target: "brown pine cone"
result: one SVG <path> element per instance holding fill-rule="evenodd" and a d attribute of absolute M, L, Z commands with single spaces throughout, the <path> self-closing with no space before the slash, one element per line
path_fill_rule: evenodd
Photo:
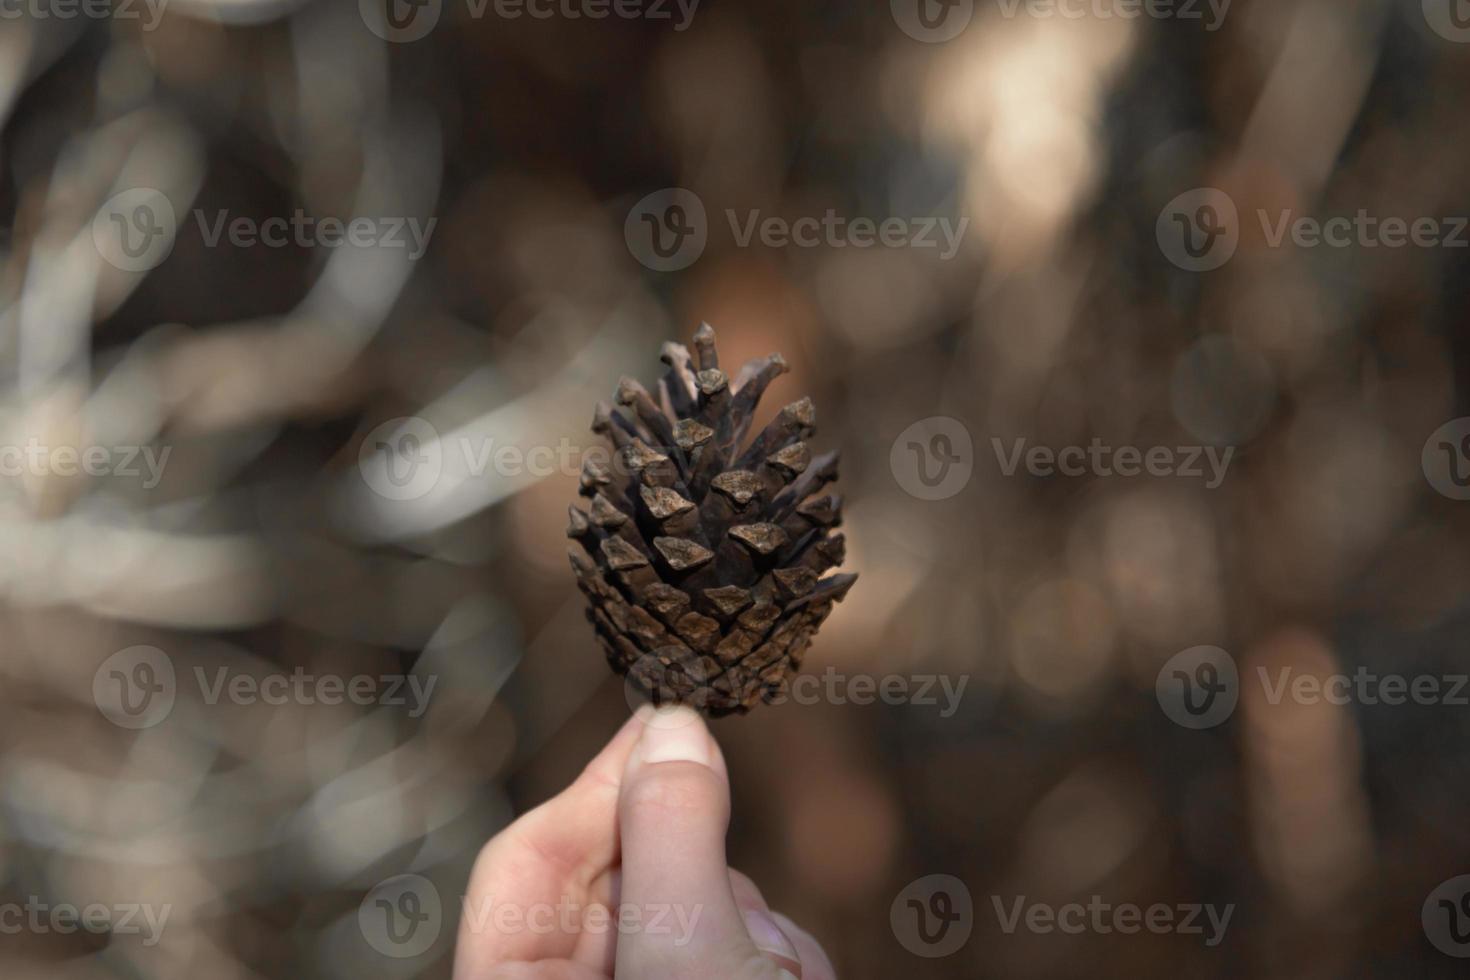
<path fill-rule="evenodd" d="M 599 404 L 592 431 L 608 436 L 616 448 L 612 468 L 584 462 L 580 493 L 591 500 L 590 508 L 570 507 L 571 564 L 590 603 L 588 615 L 611 666 L 656 703 L 684 702 L 716 716 L 743 711 L 784 691 L 820 624 L 856 580 L 856 574 L 821 575 L 844 560 L 844 536 L 831 530 L 840 524 L 841 496 L 819 492 L 837 477 L 837 452 L 813 457 L 805 441 L 814 433 L 814 406 L 806 397 L 785 407 L 748 445 L 744 445 L 758 399 L 787 366 L 779 353 L 747 363 L 732 381 L 718 366 L 714 330 L 705 324 L 695 335 L 698 369 L 685 345 L 666 343 L 661 359 L 670 367 L 653 395 L 634 379 L 623 378 L 617 392 L 618 409 Z"/>

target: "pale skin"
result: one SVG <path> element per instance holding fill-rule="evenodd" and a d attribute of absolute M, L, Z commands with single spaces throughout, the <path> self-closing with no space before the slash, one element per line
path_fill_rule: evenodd
<path fill-rule="evenodd" d="M 682 709 L 641 712 L 624 726 L 566 790 L 514 822 L 484 847 L 472 871 L 457 940 L 454 980 L 790 980 L 837 980 L 831 963 L 815 939 L 784 916 L 770 910 L 755 883 L 726 864 L 725 839 L 731 810 L 728 777 L 721 751 L 698 714 Z"/>

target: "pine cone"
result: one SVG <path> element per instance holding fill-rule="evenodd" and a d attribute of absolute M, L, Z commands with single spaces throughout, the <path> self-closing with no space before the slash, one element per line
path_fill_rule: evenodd
<path fill-rule="evenodd" d="M 589 619 L 614 671 L 629 678 L 653 703 L 686 703 L 716 716 L 745 711 L 785 690 L 818 627 L 856 579 L 854 573 L 818 578 L 844 559 L 844 536 L 831 530 L 840 524 L 840 496 L 816 494 L 837 477 L 837 452 L 812 457 L 805 440 L 814 433 L 815 410 L 808 397 L 789 405 L 742 450 L 758 400 L 770 382 L 788 368 L 779 353 L 747 363 L 732 382 L 719 368 L 713 329 L 704 324 L 695 335 L 698 371 L 684 345 L 666 343 L 661 359 L 669 366 L 655 397 L 634 379 L 623 378 L 616 394 L 621 411 L 599 403 L 592 428 L 616 446 L 613 469 L 584 461 L 580 493 L 592 499 L 589 511 L 570 507 L 571 562 L 580 587 L 590 600 Z"/>

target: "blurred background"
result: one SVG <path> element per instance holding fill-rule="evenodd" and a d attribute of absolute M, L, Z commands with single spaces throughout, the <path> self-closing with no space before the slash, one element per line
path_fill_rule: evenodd
<path fill-rule="evenodd" d="M 1470 707 L 1272 695 L 1256 675 L 1454 677 L 1470 671 L 1470 513 L 1460 467 L 1470 467 L 1470 249 L 1470 144 L 1460 131 L 1470 70 L 1470 12 L 1460 0 L 1238 0 L 1226 5 L 1042 4 L 1008 0 L 495 5 L 468 1 L 12 0 L 0 6 L 0 904 L 0 969 L 5 978 L 448 977 L 457 903 L 476 852 L 501 826 L 569 782 L 630 711 L 584 619 L 563 537 L 594 405 L 625 375 L 656 381 L 660 345 L 713 323 L 727 363 L 781 350 L 792 368 L 768 392 L 762 419 L 805 394 L 818 405 L 817 451 L 841 448 L 848 565 L 863 577 L 819 634 L 805 665 L 816 676 L 931 679 L 931 698 L 854 699 L 851 685 L 715 723 L 734 779 L 731 861 L 825 943 L 842 977 L 1461 977 L 1457 876 L 1470 871 Z M 1223 932 L 1004 929 L 1016 900 L 1057 906 L 1107 903 L 1232 908 Z M 505 457 L 445 473 L 427 493 L 372 485 L 367 462 L 408 416 Z M 1063 471 L 1014 460 L 1014 448 L 1094 446 L 1231 454 L 1224 473 Z M 360 913 L 400 874 L 433 884 L 448 923 L 409 952 L 383 942 Z M 1167 695 L 1175 656 L 1204 645 L 1234 683 L 1226 716 L 1190 728 Z M 1357 214 L 1433 221 L 1445 234 L 1393 247 L 1357 229 L 1339 246 L 1279 228 Z M 96 929 L 16 923 L 37 906 L 101 907 Z M 933 913 L 966 907 L 937 947 L 907 909 L 912 896 Z M 891 240 L 863 245 L 857 219 L 900 219 Z M 539 447 L 565 451 L 552 466 L 512 462 Z"/>

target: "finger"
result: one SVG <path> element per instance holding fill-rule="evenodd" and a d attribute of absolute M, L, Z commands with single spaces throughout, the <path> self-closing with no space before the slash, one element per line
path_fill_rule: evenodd
<path fill-rule="evenodd" d="M 467 975 L 466 980 L 606 980 L 608 974 L 600 972 L 582 964 L 566 960 L 544 960 L 536 963 L 504 963 L 492 967 L 485 973 Z"/>
<path fill-rule="evenodd" d="M 621 870 L 616 868 L 610 868 L 597 876 L 589 885 L 586 895 L 589 911 L 584 917 L 583 927 L 578 937 L 570 958 L 580 964 L 595 968 L 602 977 L 610 977 L 614 974 L 617 939 L 617 913 L 621 892 Z"/>
<path fill-rule="evenodd" d="M 731 867 L 728 872 L 730 878 L 731 886 L 738 907 L 742 909 L 761 909 L 768 910 L 769 906 L 759 888 L 750 877 Z"/>
<path fill-rule="evenodd" d="M 631 718 L 566 790 L 514 822 L 484 846 L 473 868 L 466 892 L 456 955 L 456 978 L 482 976 L 493 963 L 573 956 L 579 936 L 575 930 L 528 928 L 531 921 L 562 923 L 563 911 L 571 903 L 585 904 L 589 884 L 617 859 L 617 798 L 622 773 L 642 726 Z"/>
<path fill-rule="evenodd" d="M 838 980 L 834 966 L 819 942 L 809 933 L 788 917 L 778 912 L 773 912 L 772 916 L 784 934 L 788 936 L 794 944 L 803 967 L 802 980 Z"/>
<path fill-rule="evenodd" d="M 652 980 L 775 976 L 775 970 L 752 944 L 734 896 L 726 861 L 724 843 L 730 808 L 728 781 L 719 751 L 700 717 L 685 707 L 643 715 L 646 724 L 624 772 L 619 810 L 622 857 L 622 904 L 625 915 L 636 915 L 644 927 L 624 932 L 618 939 L 616 975 Z"/>
<path fill-rule="evenodd" d="M 772 914 L 767 903 L 759 889 L 749 877 L 734 869 L 729 869 L 729 875 L 735 900 L 742 913 L 747 932 L 755 946 L 779 967 L 798 977 L 804 977 L 801 959 L 792 939 L 784 932 Z"/>

